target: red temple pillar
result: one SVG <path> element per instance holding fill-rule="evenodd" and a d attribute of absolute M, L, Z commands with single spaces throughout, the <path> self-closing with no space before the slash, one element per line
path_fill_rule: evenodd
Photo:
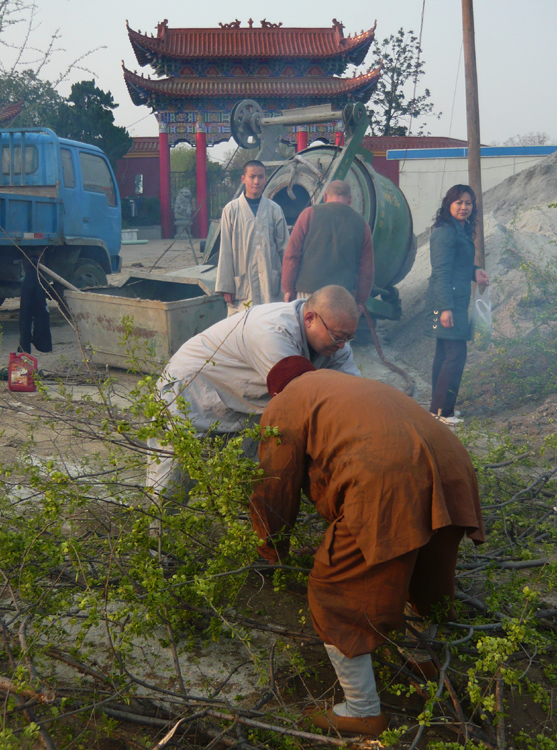
<path fill-rule="evenodd" d="M 165 123 L 159 122 L 159 153 L 160 187 L 161 221 L 162 238 L 166 239 L 173 237 L 171 225 L 170 188 L 170 151 L 167 127 Z"/>
<path fill-rule="evenodd" d="M 308 133 L 307 126 L 298 126 L 297 133 L 297 144 L 296 151 L 299 152 L 307 148 L 308 144 Z"/>
<path fill-rule="evenodd" d="M 336 130 L 335 131 L 335 146 L 343 146 L 344 144 L 344 133 L 342 130 L 338 129 Z"/>
<path fill-rule="evenodd" d="M 207 238 L 208 228 L 208 202 L 207 179 L 207 158 L 206 127 L 202 117 L 198 116 L 196 124 L 196 166 L 197 188 L 197 205 L 198 237 L 202 239 Z"/>

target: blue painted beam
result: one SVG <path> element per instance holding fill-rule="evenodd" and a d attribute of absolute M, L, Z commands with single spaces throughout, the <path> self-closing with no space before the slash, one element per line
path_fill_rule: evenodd
<path fill-rule="evenodd" d="M 446 148 L 400 149 L 386 151 L 386 160 L 424 159 L 443 158 L 467 158 L 468 152 L 467 148 L 453 148 Z M 557 151 L 557 145 L 552 146 L 500 147 L 481 147 L 481 157 L 501 157 L 524 156 L 547 156 Z"/>

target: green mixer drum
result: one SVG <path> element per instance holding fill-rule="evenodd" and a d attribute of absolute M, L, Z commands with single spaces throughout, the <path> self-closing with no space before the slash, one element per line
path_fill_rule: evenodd
<path fill-rule="evenodd" d="M 356 156 L 350 167 L 345 180 L 350 184 L 352 193 L 352 207 L 364 217 L 371 227 L 375 254 L 375 275 L 374 286 L 384 289 L 401 281 L 411 269 L 415 254 L 415 243 L 411 213 L 404 195 L 389 179 L 377 173 L 363 158 Z M 320 186 L 338 157 L 338 150 L 331 146 L 323 145 L 308 148 L 278 168 L 269 179 L 264 194 L 282 206 L 289 225 L 293 225 L 303 209 L 313 203 Z"/>

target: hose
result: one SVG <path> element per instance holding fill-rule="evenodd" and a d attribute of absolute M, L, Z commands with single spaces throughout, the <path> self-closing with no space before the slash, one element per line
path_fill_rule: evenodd
<path fill-rule="evenodd" d="M 408 396 L 412 397 L 415 389 L 415 384 L 411 377 L 401 368 L 387 360 L 382 352 L 381 348 L 373 320 L 367 308 L 364 306 L 364 315 L 369 326 L 373 339 L 376 350 L 381 361 L 387 368 L 401 376 L 403 379 L 405 384 L 404 391 Z"/>

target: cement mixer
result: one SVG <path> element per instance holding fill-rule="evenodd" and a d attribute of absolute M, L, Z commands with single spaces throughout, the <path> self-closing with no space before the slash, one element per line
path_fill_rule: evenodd
<path fill-rule="evenodd" d="M 333 111 L 330 105 L 291 110 L 279 117 L 265 117 L 262 108 L 254 100 L 244 100 L 235 105 L 231 118 L 231 128 L 234 139 L 241 148 L 258 149 L 253 158 L 262 161 L 272 171 L 263 194 L 278 203 L 284 211 L 288 224 L 291 228 L 301 212 L 308 206 L 321 203 L 327 186 L 333 180 L 344 179 L 350 184 L 352 193 L 352 207 L 364 217 L 371 227 L 375 253 L 375 281 L 367 307 L 373 318 L 398 319 L 402 313 L 396 285 L 407 275 L 413 264 L 416 252 L 416 242 L 413 232 L 411 212 L 402 192 L 387 178 L 377 173 L 372 167 L 372 154 L 360 145 L 370 122 L 362 103 L 348 105 L 341 111 Z M 279 147 L 285 127 L 293 125 L 308 125 L 343 120 L 345 131 L 345 146 L 314 145 L 286 159 L 279 154 Z M 220 226 L 218 222 L 212 222 L 205 248 L 203 264 L 215 264 L 218 256 Z"/>

